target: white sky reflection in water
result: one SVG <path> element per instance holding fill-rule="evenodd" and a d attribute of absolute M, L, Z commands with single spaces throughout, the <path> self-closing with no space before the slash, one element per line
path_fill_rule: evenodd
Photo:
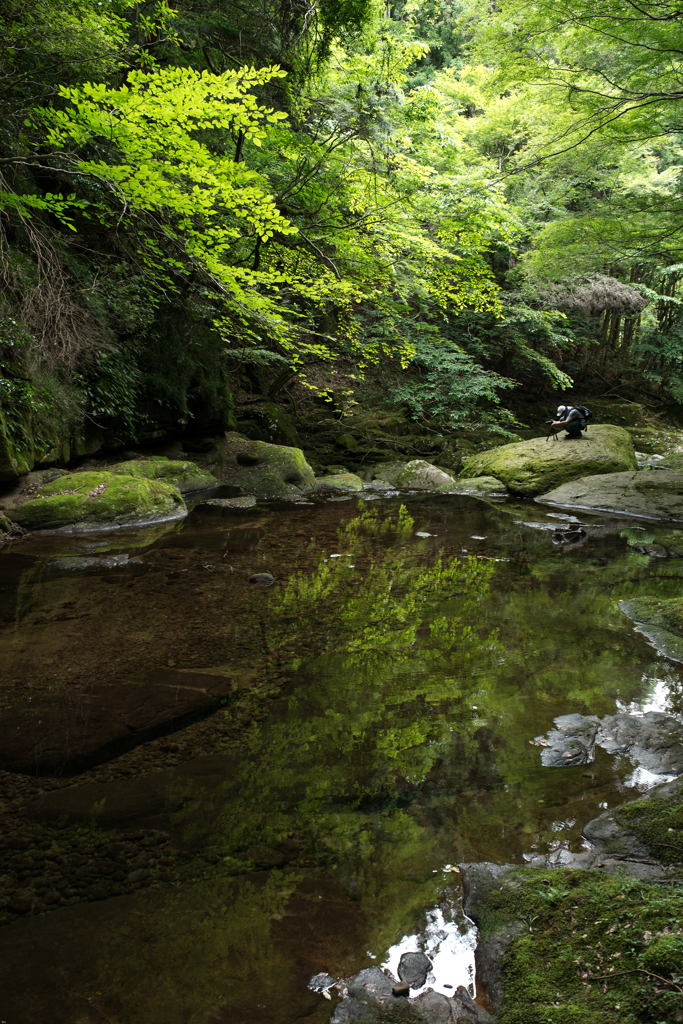
<path fill-rule="evenodd" d="M 424 952 L 434 964 L 423 989 L 411 990 L 412 997 L 429 988 L 446 995 L 454 995 L 458 985 L 464 985 L 474 996 L 474 954 L 477 938 L 476 926 L 466 918 L 457 904 L 427 911 L 427 923 L 425 929 L 419 933 L 405 936 L 400 942 L 389 949 L 382 967 L 387 968 L 397 979 L 399 960 L 403 954 L 409 952 Z"/>
<path fill-rule="evenodd" d="M 675 775 L 665 775 L 655 774 L 649 771 L 642 766 L 638 766 L 633 773 L 622 780 L 623 785 L 628 788 L 633 788 L 644 791 L 658 785 L 672 781 L 679 776 Z"/>
<path fill-rule="evenodd" d="M 643 676 L 643 682 L 646 688 L 642 700 L 628 703 L 616 700 L 617 711 L 621 713 L 638 716 L 651 712 L 671 713 L 670 683 L 668 680 Z"/>

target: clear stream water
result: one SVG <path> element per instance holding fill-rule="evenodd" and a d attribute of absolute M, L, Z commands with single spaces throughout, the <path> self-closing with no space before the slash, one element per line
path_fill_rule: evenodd
<path fill-rule="evenodd" d="M 599 750 L 593 765 L 544 769 L 535 740 L 560 714 L 683 709 L 681 666 L 659 655 L 617 606 L 628 596 L 680 594 L 683 559 L 650 557 L 635 549 L 672 530 L 605 516 L 566 516 L 530 502 L 403 494 L 376 499 L 266 503 L 250 510 L 195 509 L 187 520 L 164 531 L 34 539 L 1 554 L 5 720 L 20 734 L 30 707 L 38 709 L 31 725 L 38 775 L 68 778 L 54 805 L 88 810 L 94 836 L 159 829 L 180 849 L 214 854 L 200 875 L 105 898 L 79 898 L 50 911 L 12 920 L 0 932 L 0 1018 L 4 1024 L 158 1024 L 263 1024 L 324 1023 L 333 1005 L 306 985 L 321 970 L 340 977 L 376 963 L 395 970 L 402 952 L 423 949 L 435 963 L 429 985 L 448 994 L 460 983 L 475 991 L 473 960 L 476 932 L 462 912 L 458 862 L 515 862 L 582 849 L 581 828 L 588 820 L 663 780 Z M 238 665 L 237 687 L 262 670 L 269 657 L 281 689 L 265 715 L 251 723 L 241 744 L 213 745 L 182 717 L 170 717 L 164 749 L 190 742 L 192 756 L 176 767 L 150 761 L 111 775 L 131 755 L 107 737 L 124 685 L 143 663 L 158 701 L 177 702 L 180 671 L 195 681 Z M 48 740 L 40 732 L 57 691 L 78 707 L 93 679 L 103 687 L 86 765 L 68 761 L 77 744 L 53 720 Z M 162 749 L 142 728 L 150 706 L 143 684 L 127 748 Z M 128 554 L 129 566 L 59 561 Z M 268 589 L 248 584 L 249 574 L 269 569 L 276 579 Z M 232 704 L 222 697 L 205 722 L 230 719 Z M 25 768 L 1 773 L 5 783 L 30 777 Z"/>

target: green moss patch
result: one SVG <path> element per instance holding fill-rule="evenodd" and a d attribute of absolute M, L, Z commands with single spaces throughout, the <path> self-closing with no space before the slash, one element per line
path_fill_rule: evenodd
<path fill-rule="evenodd" d="M 218 446 L 217 452 L 221 464 L 221 478 L 223 483 L 240 487 L 244 493 L 250 493 L 262 498 L 305 493 L 314 490 L 316 485 L 314 473 L 301 449 L 248 440 L 235 433 L 228 433 Z"/>
<path fill-rule="evenodd" d="M 176 488 L 182 493 L 187 493 L 200 490 L 219 485 L 220 481 L 211 474 L 203 470 L 193 462 L 172 460 L 162 457 L 152 459 L 136 460 L 128 461 L 108 467 L 108 471 L 116 474 L 133 476 L 138 478 L 160 480 Z"/>
<path fill-rule="evenodd" d="M 461 476 L 468 478 L 486 476 L 502 481 L 510 491 L 527 496 L 534 496 L 558 487 L 567 482 L 584 476 L 637 470 L 637 465 L 632 439 L 625 429 L 610 425 L 598 425 L 589 428 L 588 433 L 575 440 L 561 439 L 556 441 L 540 438 L 501 446 L 464 459 Z"/>
<path fill-rule="evenodd" d="M 617 823 L 644 843 L 656 859 L 666 864 L 677 864 L 683 862 L 683 785 L 677 793 L 665 798 L 654 797 L 629 803 L 613 812 Z"/>
<path fill-rule="evenodd" d="M 354 474 L 345 472 L 332 475 L 320 477 L 316 479 L 316 490 L 325 490 L 341 492 L 358 492 L 363 490 L 363 482 L 360 477 Z"/>
<path fill-rule="evenodd" d="M 26 529 L 35 530 L 75 527 L 83 529 L 126 525 L 156 521 L 185 515 L 187 511 L 180 492 L 168 483 L 105 472 L 85 472 L 66 475 L 40 488 L 34 498 L 10 509 L 11 519 Z"/>
<path fill-rule="evenodd" d="M 491 933 L 507 924 L 522 922 L 524 932 L 510 942 L 502 962 L 505 996 L 497 1024 L 656 1024 L 683 1021 L 681 969 L 683 942 L 683 876 L 645 881 L 591 871 L 522 869 L 499 880 L 500 884 L 489 890 L 482 900 L 483 932 Z"/>

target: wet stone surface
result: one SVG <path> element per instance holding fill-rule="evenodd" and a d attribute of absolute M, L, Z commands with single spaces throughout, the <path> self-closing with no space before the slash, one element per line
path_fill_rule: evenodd
<path fill-rule="evenodd" d="M 655 775 L 672 777 L 683 773 L 683 724 L 671 716 L 654 711 L 638 716 L 623 714 L 607 716 L 601 719 L 594 716 L 566 715 L 555 719 L 556 728 L 543 737 L 537 737 L 534 742 L 542 748 L 541 759 L 544 766 L 557 767 L 589 763 L 594 760 L 596 745 L 609 753 L 627 755 L 634 765 L 640 766 Z"/>

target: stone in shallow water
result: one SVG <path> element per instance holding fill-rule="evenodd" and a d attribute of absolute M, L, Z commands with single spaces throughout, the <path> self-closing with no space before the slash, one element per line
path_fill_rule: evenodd
<path fill-rule="evenodd" d="M 683 522 L 683 472 L 642 472 L 614 472 L 579 478 L 541 494 L 537 501 L 546 504 L 582 509 L 612 512 L 646 518 Z"/>
<path fill-rule="evenodd" d="M 46 568 L 53 574 L 57 575 L 77 573 L 95 573 L 110 570 L 134 570 L 145 563 L 140 559 L 131 559 L 128 554 L 94 557 L 57 557 L 48 562 Z"/>
<path fill-rule="evenodd" d="M 218 498 L 205 500 L 200 504 L 217 507 L 230 508 L 249 508 L 255 506 L 257 502 L 256 496 L 251 495 L 248 495 L 239 497 L 223 499 Z"/>
<path fill-rule="evenodd" d="M 442 490 L 475 495 L 482 494 L 488 495 L 493 494 L 499 495 L 507 493 L 507 488 L 501 481 L 491 476 L 480 476 L 471 478 L 462 478 L 457 480 L 451 485 L 444 486 Z"/>
<path fill-rule="evenodd" d="M 316 491 L 357 492 L 363 490 L 363 482 L 360 477 L 352 473 L 337 473 L 335 474 L 316 478 Z"/>
<path fill-rule="evenodd" d="M 407 952 L 402 955 L 399 962 L 398 971 L 399 978 L 403 981 L 408 983 L 410 987 L 415 989 L 420 988 L 425 984 L 428 975 L 432 967 L 432 963 L 428 957 L 423 953 L 419 952 Z"/>
<path fill-rule="evenodd" d="M 78 472 L 65 475 L 55 481 L 40 488 L 33 499 L 12 507 L 9 511 L 12 519 L 27 530 L 71 529 L 76 530 L 102 529 L 184 517 L 188 512 L 180 493 L 175 487 L 162 481 L 119 475 L 107 472 Z"/>
<path fill-rule="evenodd" d="M 274 583 L 274 579 L 273 575 L 267 572 L 262 573 L 257 573 L 250 576 L 249 581 L 254 584 L 264 586 L 268 586 Z"/>
<path fill-rule="evenodd" d="M 315 476 L 302 451 L 297 448 L 249 440 L 232 432 L 227 434 L 217 447 L 217 454 L 220 476 L 223 483 L 239 487 L 261 498 L 279 497 L 307 493 L 315 489 Z"/>
<path fill-rule="evenodd" d="M 183 494 L 218 486 L 220 481 L 215 477 L 192 462 L 188 461 L 171 460 L 164 457 L 156 457 L 148 459 L 135 459 L 109 466 L 108 470 L 116 474 L 132 476 L 147 479 L 161 480 L 175 487 Z"/>
<path fill-rule="evenodd" d="M 462 478 L 489 476 L 501 480 L 511 492 L 529 496 L 541 494 L 575 479 L 600 474 L 635 471 L 637 466 L 632 440 L 628 432 L 620 427 L 609 425 L 597 425 L 590 428 L 581 438 L 549 442 L 541 438 L 505 445 L 467 458 L 463 463 Z"/>
<path fill-rule="evenodd" d="M 401 488 L 409 488 L 419 490 L 436 490 L 441 487 L 452 486 L 455 482 L 453 477 L 449 474 L 423 459 L 417 459 L 407 462 L 393 462 L 378 465 L 375 469 L 375 478 L 371 483 L 372 488 L 387 484 Z"/>

